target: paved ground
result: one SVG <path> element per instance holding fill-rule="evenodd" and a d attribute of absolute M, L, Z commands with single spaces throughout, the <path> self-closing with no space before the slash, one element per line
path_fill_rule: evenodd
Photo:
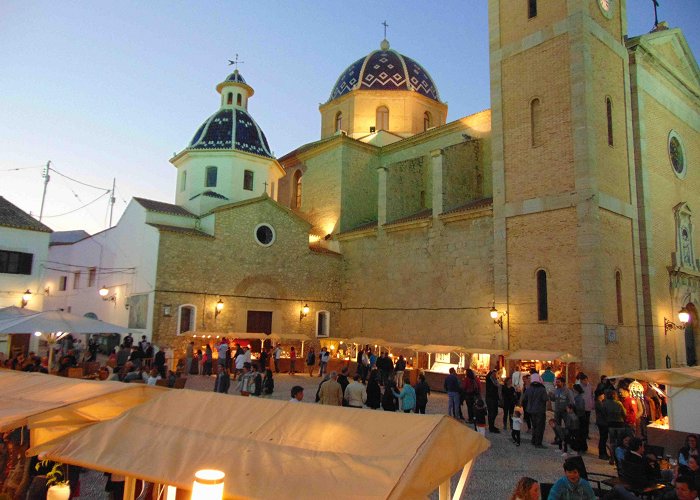
<path fill-rule="evenodd" d="M 530 434 L 522 433 L 522 445 L 518 448 L 511 442 L 509 431 L 498 434 L 487 434 L 487 438 L 491 441 L 492 447 L 477 459 L 467 487 L 461 499 L 508 499 L 518 479 L 523 476 L 529 476 L 543 482 L 553 482 L 563 474 L 562 465 L 564 459 L 556 446 L 550 446 L 546 449 L 536 449 L 529 443 Z M 293 385 L 302 385 L 305 389 L 305 402 L 312 405 L 320 378 L 301 375 L 278 374 L 275 378 L 275 392 L 272 398 L 285 400 L 290 398 L 290 390 Z M 589 442 L 589 453 L 583 456 L 588 471 L 615 475 L 614 468 L 606 462 L 597 458 L 597 435 L 594 424 L 591 428 L 592 438 Z M 81 500 L 86 499 L 92 500 L 108 498 L 104 492 L 104 480 L 101 474 L 91 473 L 82 480 Z M 447 413 L 447 395 L 440 393 L 434 393 L 430 397 L 426 413 Z M 186 389 L 209 391 L 213 390 L 213 377 L 189 376 Z M 548 427 L 545 433 L 545 442 L 549 443 L 554 438 Z M 453 477 L 453 488 L 459 477 L 459 473 Z M 232 382 L 231 395 L 234 391 L 236 382 Z M 499 415 L 497 422 L 499 428 L 502 421 Z M 430 497 L 437 499 L 439 495 L 435 493 Z"/>

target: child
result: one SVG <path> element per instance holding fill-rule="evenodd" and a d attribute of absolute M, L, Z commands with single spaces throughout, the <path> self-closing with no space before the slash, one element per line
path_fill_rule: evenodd
<path fill-rule="evenodd" d="M 573 404 L 567 404 L 567 412 L 564 418 L 565 431 L 566 439 L 564 448 L 564 452 L 567 453 L 567 443 L 571 445 L 572 452 L 581 450 L 579 442 L 579 419 L 576 413 L 576 406 Z"/>
<path fill-rule="evenodd" d="M 513 429 L 511 433 L 513 442 L 519 447 L 521 443 L 520 438 L 520 432 L 522 421 L 522 413 L 520 408 L 517 406 L 513 413 L 511 428 Z"/>
<path fill-rule="evenodd" d="M 565 452 L 567 451 L 566 444 L 566 439 L 565 430 L 562 426 L 557 424 L 555 419 L 551 418 L 548 422 L 553 431 L 555 436 L 553 444 L 557 444 L 561 451 L 563 447 Z"/>
<path fill-rule="evenodd" d="M 487 413 L 484 401 L 482 399 L 478 399 L 475 404 L 474 407 L 475 430 L 481 434 L 481 435 L 485 436 L 486 432 L 486 417 Z"/>

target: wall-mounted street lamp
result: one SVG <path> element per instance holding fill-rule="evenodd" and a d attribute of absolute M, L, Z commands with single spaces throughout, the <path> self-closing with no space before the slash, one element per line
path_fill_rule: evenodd
<path fill-rule="evenodd" d="M 664 331 L 665 337 L 669 330 L 679 329 L 680 330 L 685 329 L 686 325 L 690 319 L 690 315 L 684 306 L 678 313 L 678 317 L 680 324 L 678 325 L 664 317 Z"/>
<path fill-rule="evenodd" d="M 501 328 L 499 329 L 503 330 L 503 317 L 508 313 L 499 311 L 495 308 L 495 303 L 494 303 L 490 311 L 490 316 L 493 320 L 494 324 L 496 324 Z"/>
<path fill-rule="evenodd" d="M 28 289 L 23 293 L 21 301 L 21 308 L 25 308 L 28 304 L 29 300 L 30 300 L 32 295 L 31 291 Z"/>
<path fill-rule="evenodd" d="M 300 321 L 302 321 L 308 314 L 310 310 L 310 309 L 307 303 L 301 308 L 300 313 Z"/>
<path fill-rule="evenodd" d="M 102 299 L 102 300 L 115 302 L 116 300 L 116 295 L 109 295 L 109 289 L 105 286 L 104 285 L 99 289 L 98 293 Z"/>
<path fill-rule="evenodd" d="M 215 307 L 215 320 L 218 316 L 222 312 L 224 308 L 224 304 L 222 300 L 220 299 L 219 299 Z"/>

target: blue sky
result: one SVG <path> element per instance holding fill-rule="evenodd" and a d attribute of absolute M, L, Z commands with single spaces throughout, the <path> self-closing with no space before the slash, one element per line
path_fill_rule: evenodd
<path fill-rule="evenodd" d="M 248 106 L 278 158 L 301 144 L 320 138 L 319 103 L 325 102 L 337 77 L 351 63 L 378 47 L 383 35 L 382 20 L 389 22 L 388 37 L 392 47 L 422 63 L 437 83 L 442 99 L 449 104 L 448 121 L 489 108 L 487 0 L 325 2 L 321 1 L 125 1 L 63 2 L 4 0 L 0 3 L 0 164 L 0 194 L 26 211 L 38 214 L 41 201 L 41 167 L 48 159 L 59 172 L 89 184 L 110 189 L 113 176 L 117 181 L 116 221 L 132 195 L 174 202 L 175 170 L 167 160 L 185 147 L 199 125 L 219 107 L 215 86 L 231 71 L 226 62 L 239 54 L 242 74 L 256 91 Z M 53 174 L 49 187 L 44 215 L 51 216 L 74 210 L 103 193 Z M 695 55 L 700 58 L 700 0 L 661 0 L 660 19 L 682 28 Z M 45 218 L 44 223 L 57 230 L 82 228 L 95 233 L 106 226 L 107 200 L 105 196 L 87 208 L 66 216 Z M 629 36 L 648 32 L 653 24 L 652 0 L 627 0 Z"/>

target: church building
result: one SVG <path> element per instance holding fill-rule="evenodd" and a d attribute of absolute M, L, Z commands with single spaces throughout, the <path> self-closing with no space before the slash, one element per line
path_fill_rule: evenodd
<path fill-rule="evenodd" d="M 63 307 L 129 326 L 161 346 L 174 346 L 183 332 L 229 334 L 239 332 L 300 333 L 316 338 L 379 337 L 391 342 L 455 345 L 492 350 L 536 349 L 571 352 L 590 373 L 612 373 L 640 367 L 695 364 L 699 346 L 700 261 L 694 249 L 700 237 L 694 234 L 693 210 L 700 210 L 700 69 L 680 30 L 660 24 L 649 34 L 627 37 L 625 0 L 519 2 L 489 1 L 490 61 L 491 109 L 449 121 L 447 107 L 426 67 L 386 41 L 342 70 L 325 103 L 320 105 L 321 137 L 275 159 L 265 136 L 247 108 L 255 90 L 237 70 L 216 86 L 220 108 L 200 125 L 189 144 L 170 161 L 177 170 L 174 203 L 134 198 L 115 227 L 71 244 L 51 247 L 49 260 L 68 264 L 47 272 L 45 308 Z"/>

